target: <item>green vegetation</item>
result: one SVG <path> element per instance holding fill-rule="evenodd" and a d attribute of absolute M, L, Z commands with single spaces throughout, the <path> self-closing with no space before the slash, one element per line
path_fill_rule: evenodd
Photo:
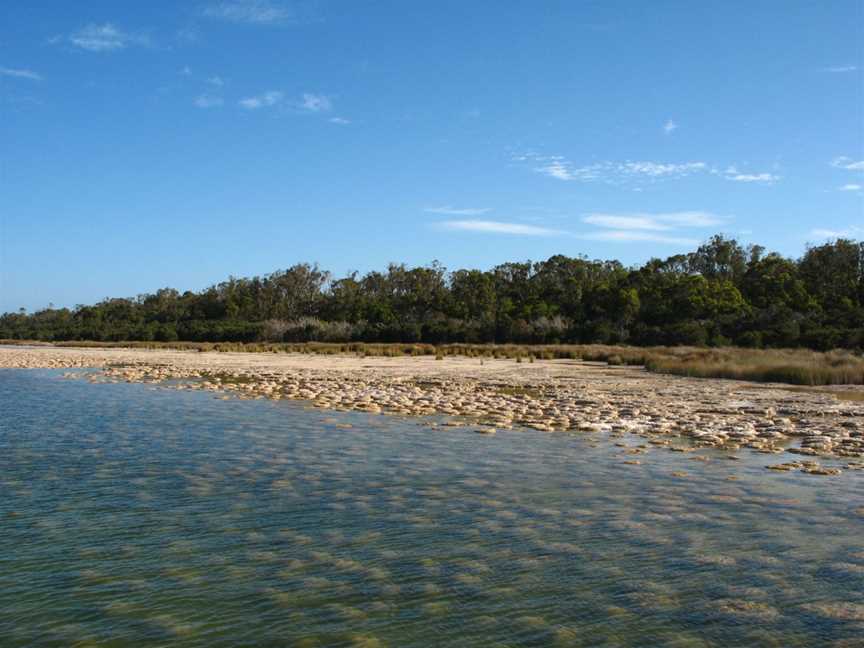
<path fill-rule="evenodd" d="M 94 305 L 0 315 L 0 338 L 57 341 L 205 342 L 218 344 L 320 342 L 430 344 L 604 344 L 609 345 L 779 348 L 864 349 L 864 243 L 843 239 L 807 250 L 800 260 L 789 259 L 755 246 L 743 247 L 736 242 L 717 235 L 692 253 L 648 261 L 643 267 L 626 268 L 618 262 L 554 256 L 543 262 L 506 263 L 486 271 L 464 269 L 448 272 L 438 264 L 414 269 L 392 264 L 386 271 L 335 278 L 316 266 L 300 265 L 262 277 L 231 279 L 201 291 L 180 293 L 168 288 L 134 298 L 111 298 Z M 699 369 L 683 358 L 655 365 L 657 370 L 698 373 Z M 522 353 L 523 359 L 548 357 L 546 348 Z M 628 364 L 627 351 L 612 361 Z M 780 373 L 793 374 L 798 365 L 793 364 Z"/>

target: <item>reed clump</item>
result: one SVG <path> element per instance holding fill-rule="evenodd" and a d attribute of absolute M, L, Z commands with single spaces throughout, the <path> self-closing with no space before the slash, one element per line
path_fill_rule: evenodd
<path fill-rule="evenodd" d="M 826 352 L 817 352 L 797 349 L 751 350 L 727 348 L 693 350 L 683 353 L 655 356 L 648 359 L 645 366 L 648 371 L 700 378 L 722 378 L 760 382 L 772 382 L 811 386 L 864 384 L 864 357 L 850 351 L 838 350 Z"/>

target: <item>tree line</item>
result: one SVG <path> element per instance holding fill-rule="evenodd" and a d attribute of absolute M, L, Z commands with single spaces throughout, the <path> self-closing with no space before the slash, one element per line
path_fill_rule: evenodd
<path fill-rule="evenodd" d="M 270 342 L 329 341 L 467 343 L 615 343 L 641 345 L 734 345 L 754 347 L 864 348 L 864 243 L 843 239 L 808 248 L 800 259 L 790 259 L 756 245 L 743 246 L 735 240 L 717 234 L 693 252 L 650 261 L 639 267 L 626 267 L 619 262 L 557 255 L 545 261 L 505 263 L 488 270 L 464 269 L 448 271 L 437 262 L 423 268 L 391 263 L 385 272 L 352 273 L 338 279 L 315 265 L 301 264 L 265 276 L 229 279 L 198 292 L 165 289 L 131 298 L 109 298 L 94 304 L 0 315 L 0 338 L 36 340 Z"/>

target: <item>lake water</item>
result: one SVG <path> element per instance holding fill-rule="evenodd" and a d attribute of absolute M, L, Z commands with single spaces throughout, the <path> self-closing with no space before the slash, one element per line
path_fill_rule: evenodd
<path fill-rule="evenodd" d="M 864 474 L 847 471 L 835 478 L 763 470 L 782 458 L 744 452 L 733 462 L 717 451 L 698 451 L 710 461 L 694 461 L 691 455 L 652 449 L 639 466 L 623 464 L 622 448 L 599 436 L 512 431 L 489 437 L 420 420 L 313 410 L 296 403 L 213 399 L 213 394 L 160 389 L 138 384 L 91 384 L 42 370 L 0 370 L 0 646 L 19 646 L 615 646 L 685 647 L 708 646 L 864 646 L 864 515 Z"/>

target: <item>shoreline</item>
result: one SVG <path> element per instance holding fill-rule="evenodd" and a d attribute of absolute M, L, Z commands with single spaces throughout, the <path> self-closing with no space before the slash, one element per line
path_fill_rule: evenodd
<path fill-rule="evenodd" d="M 100 348 L 38 347 L 0 347 L 0 368 L 98 369 L 101 373 L 89 376 L 91 381 L 159 383 L 180 380 L 173 388 L 206 390 L 221 398 L 266 398 L 305 401 L 318 408 L 411 416 L 444 415 L 448 426 L 468 428 L 491 435 L 498 429 L 527 428 L 550 433 L 608 433 L 613 440 L 628 437 L 643 440 L 639 445 L 626 445 L 627 464 L 639 465 L 639 457 L 653 448 L 686 452 L 702 448 L 717 448 L 735 459 L 735 452 L 743 449 L 766 454 L 766 468 L 776 471 L 800 470 L 814 475 L 834 475 L 843 469 L 864 470 L 864 401 L 864 389 L 850 390 L 854 398 L 837 399 L 831 389 L 800 390 L 789 386 L 720 379 L 693 378 L 651 373 L 641 368 L 570 360 L 538 360 L 529 364 L 511 359 L 483 359 L 453 356 L 436 359 L 429 356 L 373 357 Z M 821 466 L 819 459 L 831 460 L 832 466 Z"/>

